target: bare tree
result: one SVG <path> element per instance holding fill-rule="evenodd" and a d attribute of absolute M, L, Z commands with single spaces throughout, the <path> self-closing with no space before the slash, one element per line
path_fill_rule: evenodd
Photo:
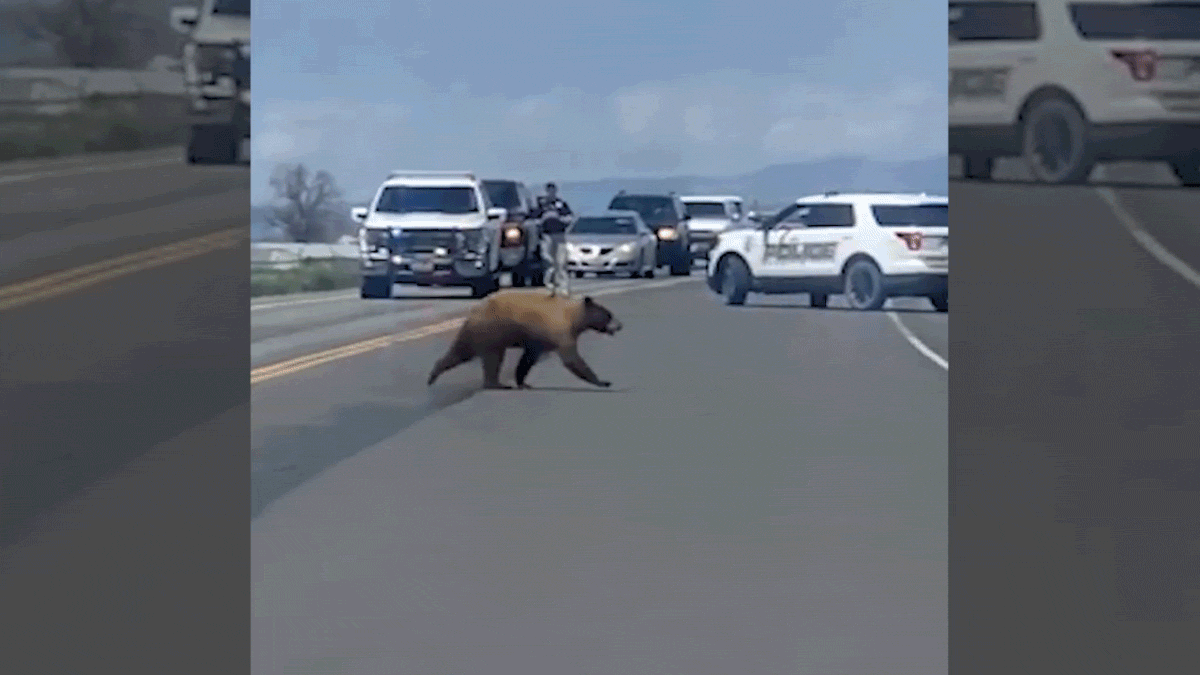
<path fill-rule="evenodd" d="M 166 21 L 165 9 L 157 3 L 146 3 L 139 0 L 60 0 L 50 6 L 40 6 L 32 2 L 14 14 L 17 31 L 25 40 L 52 44 L 64 66 L 82 68 L 140 68 L 154 55 L 177 52 L 182 38 L 173 33 Z M 146 12 L 163 12 L 163 16 L 151 15 Z"/>
<path fill-rule="evenodd" d="M 270 182 L 280 204 L 272 205 L 269 217 L 271 224 L 287 233 L 292 240 L 301 243 L 327 243 L 338 230 L 342 229 L 342 218 L 337 210 L 341 203 L 342 194 L 331 175 L 323 169 L 313 173 L 302 163 L 277 165 Z"/>

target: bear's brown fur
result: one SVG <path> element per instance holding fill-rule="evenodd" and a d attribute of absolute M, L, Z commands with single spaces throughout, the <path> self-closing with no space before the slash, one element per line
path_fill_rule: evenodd
<path fill-rule="evenodd" d="M 491 295 L 473 309 L 464 322 L 449 350 L 435 365 L 427 381 L 431 386 L 442 373 L 477 358 L 481 358 L 484 372 L 484 387 L 490 389 L 512 389 L 498 380 L 506 348 L 520 348 L 524 350 L 514 374 L 518 388 L 529 388 L 525 380 L 532 367 L 545 352 L 556 351 L 567 369 L 581 379 L 600 387 L 609 387 L 612 383 L 600 380 L 578 353 L 577 340 L 584 331 L 591 330 L 612 335 L 623 328 L 610 311 L 589 297 L 578 300 L 547 296 L 539 292 L 505 290 Z"/>

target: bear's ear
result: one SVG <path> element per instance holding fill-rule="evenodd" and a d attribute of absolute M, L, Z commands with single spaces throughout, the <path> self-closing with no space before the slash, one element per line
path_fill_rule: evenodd
<path fill-rule="evenodd" d="M 594 305 L 595 304 L 591 296 L 585 296 L 583 299 L 584 304 L 588 306 Z"/>

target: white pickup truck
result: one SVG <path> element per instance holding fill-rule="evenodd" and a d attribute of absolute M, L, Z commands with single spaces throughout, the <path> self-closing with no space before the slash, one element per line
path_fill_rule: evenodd
<path fill-rule="evenodd" d="M 188 92 L 190 132 L 187 148 L 188 163 L 235 164 L 244 156 L 243 145 L 250 137 L 250 0 L 202 0 L 199 7 L 191 6 L 173 7 L 170 14 L 170 23 L 175 30 L 189 37 L 183 48 L 183 64 L 185 83 Z"/>

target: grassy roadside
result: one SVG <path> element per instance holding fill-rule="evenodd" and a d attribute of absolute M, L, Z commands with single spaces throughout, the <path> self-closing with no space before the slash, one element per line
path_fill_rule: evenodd
<path fill-rule="evenodd" d="M 251 268 L 251 296 L 256 297 L 304 292 L 336 290 L 358 287 L 361 279 L 357 260 L 349 259 L 321 260 L 304 259 L 296 267 L 285 269 L 277 269 L 256 266 Z"/>
<path fill-rule="evenodd" d="M 122 96 L 92 96 L 85 100 L 80 110 L 55 115 L 10 111 L 0 114 L 0 161 L 76 155 L 91 152 L 131 151 L 178 145 L 186 141 L 185 101 L 182 97 L 151 94 L 134 97 Z"/>

